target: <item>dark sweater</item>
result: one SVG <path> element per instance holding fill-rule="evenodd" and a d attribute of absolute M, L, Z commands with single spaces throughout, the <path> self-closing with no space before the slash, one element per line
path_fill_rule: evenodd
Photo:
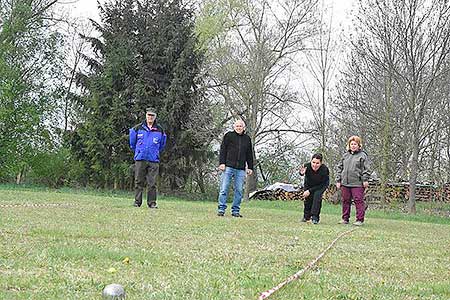
<path fill-rule="evenodd" d="M 240 135 L 233 131 L 231 131 L 226 133 L 223 139 L 220 149 L 219 163 L 236 169 L 245 170 L 247 162 L 248 169 L 253 169 L 253 153 L 251 140 L 249 136 L 244 133 Z"/>
<path fill-rule="evenodd" d="M 309 190 L 311 194 L 312 193 L 318 190 L 325 188 L 329 185 L 329 170 L 327 166 L 323 164 L 322 164 L 316 172 L 312 168 L 311 163 L 306 163 L 305 166 L 306 168 L 304 186 L 304 191 Z"/>

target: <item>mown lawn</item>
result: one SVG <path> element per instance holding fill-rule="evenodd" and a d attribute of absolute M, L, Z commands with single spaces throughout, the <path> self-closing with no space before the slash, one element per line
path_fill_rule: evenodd
<path fill-rule="evenodd" d="M 131 207 L 132 199 L 123 195 L 97 194 L 4 188 L 0 187 L 0 299 L 100 299 L 104 285 L 118 283 L 124 286 L 129 299 L 257 299 L 259 293 L 271 288 L 304 267 L 321 252 L 339 234 L 352 226 L 338 225 L 340 206 L 325 205 L 320 225 L 311 225 L 298 222 L 300 217 L 300 202 L 251 202 L 243 204 L 242 211 L 244 218 L 216 217 L 216 202 L 185 201 L 171 198 L 160 199 L 158 210 Z M 403 214 L 369 210 L 365 226 L 342 238 L 314 269 L 274 294 L 271 299 L 450 299 L 450 218 L 423 215 L 407 216 Z M 31 207 L 27 204 L 44 204 L 49 206 Z M 128 257 L 129 263 L 123 261 Z"/>

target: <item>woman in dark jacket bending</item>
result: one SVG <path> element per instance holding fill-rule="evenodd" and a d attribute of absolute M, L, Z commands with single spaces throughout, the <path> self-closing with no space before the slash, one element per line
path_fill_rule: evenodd
<path fill-rule="evenodd" d="M 321 154 L 317 153 L 312 156 L 311 162 L 303 165 L 300 169 L 300 175 L 305 176 L 304 185 L 304 191 L 303 195 L 304 199 L 304 215 L 301 221 L 304 222 L 311 220 L 313 224 L 318 224 L 320 219 L 320 213 L 322 202 L 322 196 L 329 184 L 329 168 L 321 162 L 323 158 Z"/>

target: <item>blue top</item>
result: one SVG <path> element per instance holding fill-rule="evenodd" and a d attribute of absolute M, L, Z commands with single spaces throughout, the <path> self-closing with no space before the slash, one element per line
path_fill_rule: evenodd
<path fill-rule="evenodd" d="M 154 123 L 150 129 L 145 121 L 141 124 L 139 124 L 129 130 L 129 139 L 130 147 L 134 152 L 134 160 L 137 161 L 141 161 L 141 160 L 153 162 L 159 162 L 160 157 L 160 152 L 164 150 L 166 143 L 167 137 L 162 128 L 158 124 Z"/>

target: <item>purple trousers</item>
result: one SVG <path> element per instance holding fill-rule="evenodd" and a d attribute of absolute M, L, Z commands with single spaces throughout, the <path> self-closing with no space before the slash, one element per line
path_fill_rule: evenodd
<path fill-rule="evenodd" d="M 364 222 L 365 211 L 364 194 L 364 187 L 349 187 L 341 186 L 342 198 L 342 219 L 349 222 L 351 210 L 351 202 L 353 198 L 355 204 L 356 210 L 356 220 L 359 221 Z"/>

